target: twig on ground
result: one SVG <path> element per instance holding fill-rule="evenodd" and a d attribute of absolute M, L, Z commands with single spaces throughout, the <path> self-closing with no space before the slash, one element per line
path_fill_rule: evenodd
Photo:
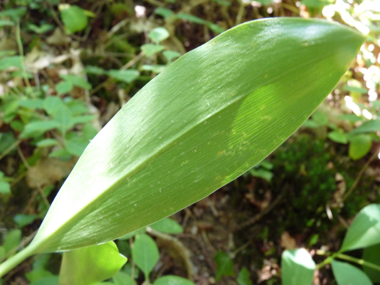
<path fill-rule="evenodd" d="M 380 149 L 377 149 L 362 168 L 358 174 L 354 182 L 350 188 L 343 197 L 341 201 L 345 201 L 353 191 L 354 191 L 363 175 L 373 161 L 378 157 L 379 151 Z"/>
<path fill-rule="evenodd" d="M 282 200 L 286 191 L 286 187 L 281 193 L 281 194 L 277 196 L 275 200 L 267 207 L 264 209 L 259 213 L 250 219 L 242 223 L 233 230 L 233 232 L 239 231 L 243 229 L 256 223 L 266 215 L 278 205 Z"/>
<path fill-rule="evenodd" d="M 149 227 L 147 227 L 147 232 L 152 235 L 165 242 L 170 243 L 171 247 L 173 247 L 176 253 L 183 261 L 186 268 L 187 274 L 187 278 L 191 280 L 193 280 L 194 274 L 193 265 L 190 259 L 189 253 L 187 248 L 185 247 L 181 241 L 176 238 L 164 233 L 159 232 Z"/>

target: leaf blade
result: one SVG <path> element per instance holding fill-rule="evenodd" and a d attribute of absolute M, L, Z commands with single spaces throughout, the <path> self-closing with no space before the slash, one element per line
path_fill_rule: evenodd
<path fill-rule="evenodd" d="M 348 263 L 347 263 L 334 260 L 331 263 L 333 272 L 335 277 L 338 284 L 339 285 L 353 285 L 357 284 L 366 285 L 372 285 L 372 283 L 366 274 L 362 271 L 356 267 Z"/>
<path fill-rule="evenodd" d="M 284 251 L 282 255 L 281 263 L 282 275 L 282 285 L 312 284 L 313 278 L 314 276 L 315 264 L 309 253 L 305 249 L 301 249 L 289 250 Z"/>
<path fill-rule="evenodd" d="M 40 251 L 53 251 L 74 248 L 98 243 L 119 237 L 167 216 L 203 198 L 250 169 L 276 148 L 298 128 L 313 112 L 338 81 L 359 48 L 363 39 L 360 35 L 347 28 L 322 21 L 284 18 L 250 22 L 234 28 L 215 38 L 206 44 L 178 59 L 140 91 L 91 142 L 63 186 L 33 242 L 38 245 Z M 280 51 L 276 47 L 286 47 Z M 296 58 L 299 65 L 293 64 Z"/>
<path fill-rule="evenodd" d="M 380 231 L 380 204 L 371 204 L 362 209 L 357 215 L 354 219 L 347 232 L 342 245 L 340 252 L 357 249 L 378 244 L 380 243 L 379 237 Z"/>
<path fill-rule="evenodd" d="M 120 254 L 115 243 L 111 241 L 105 244 L 87 247 L 72 251 L 66 252 L 63 255 L 60 273 L 60 284 L 70 284 L 74 285 L 91 284 L 95 284 L 109 278 L 113 277 L 127 261 L 127 258 L 121 255 Z"/>

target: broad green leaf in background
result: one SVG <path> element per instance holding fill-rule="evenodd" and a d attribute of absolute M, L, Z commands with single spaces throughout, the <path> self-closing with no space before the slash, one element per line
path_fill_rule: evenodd
<path fill-rule="evenodd" d="M 32 271 L 25 274 L 27 278 L 30 282 L 31 284 L 35 284 L 37 282 L 42 282 L 40 281 L 46 279 L 44 278 L 55 276 L 51 272 L 43 268 L 37 269 L 33 268 L 33 270 Z"/>
<path fill-rule="evenodd" d="M 30 284 L 48 284 L 47 281 L 48 281 L 52 282 L 49 284 L 58 284 L 58 276 L 55 276 L 49 271 L 46 268 L 49 262 L 51 255 L 49 254 L 45 254 L 37 256 L 36 256 L 33 261 L 32 270 L 29 272 L 25 274 L 25 275 L 30 282 Z M 52 280 L 53 276 L 54 277 L 56 278 Z"/>
<path fill-rule="evenodd" d="M 339 285 L 372 285 L 372 283 L 366 274 L 358 268 L 348 263 L 334 260 L 333 259 L 331 263 L 334 276 L 338 284 Z"/>
<path fill-rule="evenodd" d="M 0 266 L 0 276 L 21 260 L 34 253 L 67 250 L 109 241 L 162 219 L 203 198 L 249 170 L 285 141 L 314 111 L 334 87 L 345 72 L 364 40 L 361 34 L 345 26 L 321 20 L 309 20 L 298 18 L 272 18 L 248 22 L 233 28 L 180 58 L 152 80 L 131 99 L 98 134 L 88 146 L 58 194 L 32 243 L 23 251 Z"/>
<path fill-rule="evenodd" d="M 172 61 L 176 58 L 180 57 L 182 55 L 179 52 L 167 50 L 168 51 L 163 51 L 163 55 L 164 55 L 167 61 L 167 62 L 171 62 Z"/>
<path fill-rule="evenodd" d="M 252 283 L 249 271 L 248 270 L 246 267 L 243 267 L 239 272 L 237 279 L 237 284 L 240 285 L 252 285 Z"/>
<path fill-rule="evenodd" d="M 342 132 L 338 131 L 333 131 L 328 133 L 328 138 L 329 138 L 333 141 L 339 143 L 346 144 L 348 141 L 346 134 Z"/>
<path fill-rule="evenodd" d="M 366 247 L 363 251 L 362 259 L 373 264 L 380 266 L 380 243 L 369 247 Z M 371 280 L 371 281 L 375 283 L 379 283 L 380 281 L 380 271 L 378 270 L 373 269 L 367 266 L 363 266 L 363 270 L 366 274 Z"/>
<path fill-rule="evenodd" d="M 33 24 L 28 24 L 28 29 L 38 34 L 42 34 L 47 32 L 55 28 L 53 27 L 55 26 L 48 24 L 42 24 L 41 26 L 37 26 Z"/>
<path fill-rule="evenodd" d="M 17 214 L 14 216 L 14 220 L 17 225 L 21 228 L 33 222 L 38 216 L 36 215 L 31 215 Z"/>
<path fill-rule="evenodd" d="M 60 273 L 60 284 L 81 285 L 87 285 L 96 284 L 104 280 L 112 277 L 117 273 L 127 260 L 125 257 L 120 254 L 116 245 L 113 241 L 105 243 L 105 244 L 87 247 L 63 253 L 63 256 Z"/>
<path fill-rule="evenodd" d="M 145 53 L 146 56 L 151 56 L 163 50 L 164 50 L 165 47 L 161 45 L 153 44 L 145 44 L 141 46 L 141 50 Z"/>
<path fill-rule="evenodd" d="M 49 96 L 44 99 L 44 108 L 47 113 L 52 116 L 59 111 L 60 108 L 64 106 L 62 99 L 56 96 Z"/>
<path fill-rule="evenodd" d="M 19 106 L 25 107 L 26 108 L 35 110 L 36 109 L 44 109 L 44 100 L 40 99 L 28 99 L 20 101 L 19 102 Z"/>
<path fill-rule="evenodd" d="M 10 184 L 8 181 L 9 178 L 6 178 L 3 172 L 1 170 L 0 173 L 0 194 L 9 194 L 11 193 L 11 189 Z M 1 141 L 1 137 L 0 139 Z"/>
<path fill-rule="evenodd" d="M 153 284 L 154 285 L 194 285 L 194 283 L 190 281 L 189 280 L 178 276 L 168 275 L 167 275 L 156 280 Z"/>
<path fill-rule="evenodd" d="M 7 26 L 13 26 L 16 24 L 12 21 L 8 20 L 0 20 L 0 28 Z"/>
<path fill-rule="evenodd" d="M 120 81 L 123 81 L 127 83 L 130 83 L 137 79 L 140 74 L 139 71 L 135 70 L 110 70 L 108 73 L 109 76 Z"/>
<path fill-rule="evenodd" d="M 155 230 L 163 233 L 174 234 L 178 234 L 183 233 L 183 229 L 181 225 L 177 222 L 174 220 L 169 218 L 165 218 L 149 226 L 151 228 Z"/>
<path fill-rule="evenodd" d="M 167 19 L 173 16 L 174 14 L 175 13 L 171 10 L 166 8 L 160 7 L 159 7 L 155 9 L 154 13 L 163 17 L 166 19 Z"/>
<path fill-rule="evenodd" d="M 141 269 L 145 276 L 145 280 L 148 280 L 150 272 L 151 272 L 158 261 L 159 257 L 159 252 L 156 244 L 153 239 L 149 236 L 145 234 L 137 234 L 135 240 L 132 250 L 132 256 L 133 260 L 137 266 Z"/>
<path fill-rule="evenodd" d="M 281 261 L 282 283 L 284 285 L 300 285 L 298 284 L 307 285 L 311 285 L 313 280 L 315 268 L 315 263 L 309 253 L 305 249 L 301 248 L 302 249 L 285 250 L 282 255 Z"/>
<path fill-rule="evenodd" d="M 87 80 L 80 76 L 78 75 L 69 74 L 65 75 L 60 75 L 61 78 L 75 86 L 82 88 L 86 90 L 90 90 L 92 87 L 91 85 Z"/>
<path fill-rule="evenodd" d="M 36 144 L 39 147 L 48 147 L 52 146 L 57 145 L 59 144 L 57 140 L 55 139 L 44 139 L 40 141 Z"/>
<path fill-rule="evenodd" d="M 61 126 L 59 122 L 55 121 L 34 121 L 36 122 L 31 122 L 25 125 L 25 127 L 23 131 L 20 135 L 19 137 L 22 138 L 28 138 L 37 136 L 41 135 L 47 131 L 57 128 Z"/>
<path fill-rule="evenodd" d="M 351 134 L 363 133 L 374 132 L 380 131 L 380 120 L 371 120 L 365 122 L 358 127 L 351 131 Z"/>
<path fill-rule="evenodd" d="M 143 65 L 141 68 L 141 70 L 146 71 L 151 71 L 158 74 L 159 73 L 165 70 L 166 69 L 166 65 Z"/>
<path fill-rule="evenodd" d="M 17 229 L 13 230 L 12 230 L 8 233 L 7 234 L 2 245 L 2 247 L 4 250 L 5 254 L 9 253 L 11 251 L 16 249 L 19 245 L 21 241 L 21 231 Z"/>
<path fill-rule="evenodd" d="M 74 87 L 72 83 L 67 81 L 63 81 L 59 83 L 55 86 L 58 95 L 62 95 L 63 94 L 69 93 L 73 88 Z"/>
<path fill-rule="evenodd" d="M 233 262 L 227 253 L 222 251 L 218 251 L 214 258 L 217 267 L 216 270 L 216 281 L 220 280 L 223 276 L 235 276 L 235 274 L 233 266 Z"/>
<path fill-rule="evenodd" d="M 16 52 L 12 50 L 0 50 L 0 58 L 7 57 L 15 55 Z"/>
<path fill-rule="evenodd" d="M 74 33 L 82 30 L 87 27 L 88 21 L 88 20 L 84 10 L 77 6 L 73 5 L 66 7 L 66 4 L 62 10 L 61 9 L 61 14 L 62 22 L 64 23 L 65 27 L 69 33 Z"/>
<path fill-rule="evenodd" d="M 13 68 L 22 69 L 23 57 L 21 56 L 7 56 L 9 57 L 5 57 L 0 60 L 0 71 L 6 70 L 10 68 Z"/>
<path fill-rule="evenodd" d="M 124 272 L 119 271 L 113 278 L 113 282 L 115 282 L 111 284 L 122 285 L 136 285 L 136 283 L 134 279 L 128 274 Z"/>
<path fill-rule="evenodd" d="M 350 137 L 349 153 L 349 157 L 353 159 L 353 160 L 357 160 L 365 156 L 370 150 L 372 145 L 372 141 L 370 136 L 366 134 L 358 134 L 360 135 L 356 135 L 351 138 Z"/>
<path fill-rule="evenodd" d="M 26 7 L 18 7 L 20 8 L 9 9 L 5 9 L 2 11 L 0 11 L 0 17 L 9 17 L 14 21 L 18 21 L 23 17 L 27 10 Z"/>
<path fill-rule="evenodd" d="M 107 71 L 97 66 L 95 66 L 87 65 L 85 68 L 86 73 L 90 74 L 103 75 L 107 73 Z"/>
<path fill-rule="evenodd" d="M 365 88 L 361 86 L 363 85 L 358 81 L 357 80 L 358 86 L 351 86 L 345 85 L 343 88 L 343 90 L 349 91 L 351 92 L 363 94 L 367 94 L 368 92 L 369 91 Z"/>
<path fill-rule="evenodd" d="M 342 120 L 347 120 L 352 123 L 354 123 L 362 120 L 361 119 L 361 118 L 354 114 L 342 114 L 344 115 L 340 115 L 338 118 Z"/>
<path fill-rule="evenodd" d="M 362 209 L 356 216 L 349 228 L 344 239 L 340 252 L 362 248 L 374 245 L 380 243 L 379 235 L 380 233 L 380 204 L 371 204 Z"/>
<path fill-rule="evenodd" d="M 156 28 L 155 28 L 149 32 L 148 36 L 153 42 L 158 43 L 166 39 L 170 36 L 169 32 L 164 28 L 162 27 L 158 27 Z"/>
<path fill-rule="evenodd" d="M 0 194 L 10 194 L 11 192 L 11 188 L 9 183 L 5 181 L 0 181 Z"/>

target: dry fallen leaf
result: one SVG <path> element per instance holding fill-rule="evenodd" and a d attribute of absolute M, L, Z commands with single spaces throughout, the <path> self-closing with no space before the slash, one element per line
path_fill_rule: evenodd
<path fill-rule="evenodd" d="M 286 250 L 293 249 L 297 248 L 297 244 L 295 239 L 286 231 L 282 233 L 281 238 L 281 246 L 285 248 Z"/>
<path fill-rule="evenodd" d="M 68 161 L 62 161 L 57 158 L 46 158 L 48 159 L 41 160 L 34 166 L 29 169 L 27 173 L 26 180 L 29 187 L 34 188 L 42 187 L 53 184 L 59 181 L 68 176 L 74 165 L 76 161 L 72 159 Z"/>

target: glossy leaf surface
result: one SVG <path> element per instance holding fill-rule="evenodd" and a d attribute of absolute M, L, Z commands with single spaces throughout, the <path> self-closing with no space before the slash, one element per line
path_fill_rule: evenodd
<path fill-rule="evenodd" d="M 342 252 L 366 247 L 374 245 L 380 243 L 380 204 L 371 204 L 362 209 L 357 215 L 350 226 L 345 237 L 340 251 Z"/>
<path fill-rule="evenodd" d="M 71 251 L 63 253 L 63 257 L 61 267 L 59 285 L 86 285 L 97 284 L 106 279 L 113 277 L 121 268 L 128 259 L 120 254 L 116 245 L 113 241 L 100 245 L 92 246 Z"/>
<path fill-rule="evenodd" d="M 281 261 L 282 277 L 282 285 L 298 285 L 300 284 L 305 285 L 311 285 L 313 280 L 315 267 L 315 263 L 309 253 L 304 249 L 297 249 L 293 250 L 287 250 L 283 252 Z"/>
<path fill-rule="evenodd" d="M 356 267 L 348 263 L 334 260 L 331 263 L 334 276 L 336 280 L 338 285 L 372 285 L 372 283 L 368 277 L 363 271 Z"/>
<path fill-rule="evenodd" d="M 320 20 L 308 20 L 297 18 L 281 18 L 252 21 L 233 28 L 180 58 L 150 82 L 124 106 L 90 143 L 57 196 L 31 246 L 30 252 L 46 252 L 72 249 L 112 240 L 170 215 L 203 198 L 250 169 L 268 155 L 293 133 L 313 112 L 337 83 L 346 70 L 364 40 L 360 34 L 344 26 Z"/>

